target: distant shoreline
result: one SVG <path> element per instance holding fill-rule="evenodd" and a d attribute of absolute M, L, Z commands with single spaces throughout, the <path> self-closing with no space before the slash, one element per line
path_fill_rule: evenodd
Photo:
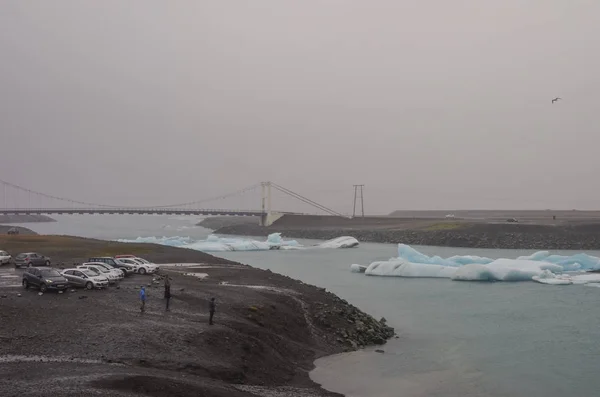
<path fill-rule="evenodd" d="M 44 215 L 24 215 L 20 214 L 18 215 L 0 215 L 0 224 L 4 224 L 27 223 L 37 223 L 56 222 L 56 220 L 48 216 Z"/>
<path fill-rule="evenodd" d="M 600 223 L 573 225 L 545 225 L 498 223 L 465 223 L 437 221 L 422 228 L 390 229 L 365 225 L 364 227 L 297 227 L 273 225 L 269 227 L 246 224 L 227 226 L 215 230 L 214 234 L 256 236 L 265 236 L 274 232 L 281 232 L 285 237 L 327 240 L 344 235 L 352 236 L 362 242 L 384 243 L 469 248 L 508 249 L 551 250 L 600 250 Z"/>

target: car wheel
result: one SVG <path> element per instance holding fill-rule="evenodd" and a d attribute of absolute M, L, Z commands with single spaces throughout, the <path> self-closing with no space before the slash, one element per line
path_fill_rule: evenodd
<path fill-rule="evenodd" d="M 93 288 L 93 284 L 92 282 L 88 282 L 85 284 L 85 288 L 88 290 L 92 290 Z"/>
<path fill-rule="evenodd" d="M 39 291 L 43 293 L 47 291 L 47 287 L 45 283 L 42 283 L 39 288 L 41 290 Z"/>
<path fill-rule="evenodd" d="M 48 259 L 45 263 L 46 266 L 50 266 L 51 264 L 49 260 Z"/>
<path fill-rule="evenodd" d="M 30 288 L 29 287 L 29 284 L 27 280 L 25 278 L 22 282 L 23 287 L 26 289 Z"/>
<path fill-rule="evenodd" d="M 146 269 L 144 268 L 140 268 L 139 271 L 139 273 L 143 275 L 146 274 Z"/>

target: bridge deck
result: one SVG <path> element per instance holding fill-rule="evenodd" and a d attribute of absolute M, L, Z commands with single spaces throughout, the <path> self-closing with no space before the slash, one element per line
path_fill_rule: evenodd
<path fill-rule="evenodd" d="M 53 209 L 44 208 L 40 209 L 0 209 L 0 215 L 22 215 L 43 214 L 47 215 L 72 214 L 132 214 L 147 215 L 155 214 L 174 215 L 194 215 L 219 216 L 263 216 L 268 215 L 264 212 L 259 210 L 237 210 L 215 209 L 177 209 L 173 208 L 169 209 L 136 208 L 118 208 L 96 209 Z"/>

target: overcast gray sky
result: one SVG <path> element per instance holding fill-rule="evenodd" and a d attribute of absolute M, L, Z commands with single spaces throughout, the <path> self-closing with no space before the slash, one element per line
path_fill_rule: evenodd
<path fill-rule="evenodd" d="M 2 0 L 0 4 L 0 178 L 50 194 L 110 204 L 143 205 L 178 203 L 226 193 L 268 179 L 343 212 L 352 206 L 353 184 L 364 183 L 366 212 L 383 213 L 398 209 L 507 208 L 600 208 L 600 47 L 599 0 L 328 0 L 286 1 L 44 0 Z M 284 210 L 304 208 L 274 200 Z M 565 100 L 551 106 L 555 95 Z"/>

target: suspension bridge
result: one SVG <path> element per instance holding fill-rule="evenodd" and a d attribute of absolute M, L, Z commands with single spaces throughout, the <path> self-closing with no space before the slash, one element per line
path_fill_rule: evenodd
<path fill-rule="evenodd" d="M 307 213 L 276 210 L 272 209 L 272 197 L 273 191 L 298 201 L 322 214 L 340 216 L 344 215 L 273 182 L 261 182 L 228 194 L 189 202 L 167 205 L 143 206 L 128 206 L 110 205 L 81 201 L 40 192 L 8 182 L 0 180 L 2 199 L 0 207 L 0 215 L 45 215 L 82 214 L 161 215 L 230 216 L 255 216 L 260 217 L 262 226 L 268 226 L 285 214 L 293 214 L 302 215 Z M 238 202 L 232 206 L 232 199 L 240 198 L 258 190 L 260 191 L 260 202 L 251 204 Z M 230 206 L 224 206 L 220 208 L 211 208 L 207 204 L 213 202 L 229 202 Z M 254 197 L 251 201 L 258 201 Z"/>

